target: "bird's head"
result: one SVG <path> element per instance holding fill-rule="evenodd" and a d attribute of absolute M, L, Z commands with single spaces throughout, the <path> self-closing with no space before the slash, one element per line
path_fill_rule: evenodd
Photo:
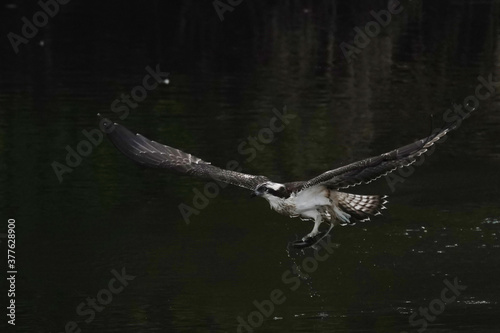
<path fill-rule="evenodd" d="M 267 183 L 260 184 L 255 190 L 252 194 L 252 196 L 258 196 L 267 197 L 271 196 L 273 197 L 288 198 L 289 194 L 284 185 L 282 184 L 271 182 L 265 182 Z"/>

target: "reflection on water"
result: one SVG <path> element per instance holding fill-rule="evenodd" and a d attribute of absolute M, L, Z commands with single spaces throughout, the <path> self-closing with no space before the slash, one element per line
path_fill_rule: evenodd
<path fill-rule="evenodd" d="M 409 322 L 410 315 L 439 296 L 445 279 L 459 278 L 468 288 L 427 327 L 437 332 L 493 332 L 498 330 L 500 257 L 499 160 L 500 98 L 493 95 L 410 177 L 397 185 L 394 193 L 384 179 L 352 192 L 388 194 L 390 201 L 387 213 L 365 224 L 333 229 L 332 242 L 340 245 L 312 271 L 311 251 L 291 252 L 286 245 L 310 230 L 310 223 L 277 215 L 262 200 L 250 200 L 246 191 L 228 186 L 186 225 L 177 206 L 192 203 L 195 189 L 204 188 L 199 180 L 140 168 L 126 160 L 105 140 L 59 183 L 50 164 L 54 161 L 65 163 L 67 146 L 75 148 L 84 137 L 81 131 L 96 128 L 98 112 L 160 142 L 181 148 L 222 167 L 230 160 L 238 160 L 245 172 L 266 175 L 279 182 L 308 178 L 335 166 L 392 149 L 427 135 L 432 130 L 428 115 L 433 114 L 437 126 L 444 111 L 474 93 L 479 75 L 500 77 L 499 1 L 404 1 L 405 10 L 349 65 L 337 45 L 354 38 L 354 28 L 370 20 L 369 12 L 387 7 L 386 1 L 322 1 L 310 3 L 253 1 L 242 3 L 221 23 L 211 5 L 191 1 L 136 3 L 71 2 L 36 38 L 45 40 L 28 44 L 15 56 L 7 45 L 0 56 L 0 206 L 6 218 L 15 217 L 19 224 L 19 262 L 18 331 L 61 332 L 68 321 L 76 321 L 83 331 L 110 332 L 188 331 L 235 332 L 239 317 L 247 319 L 256 309 L 254 303 L 270 299 L 271 292 L 279 287 L 286 298 L 254 331 L 271 332 L 398 332 L 418 329 Z M 145 67 L 158 65 L 170 73 L 169 84 L 159 86 L 122 121 L 110 110 L 112 101 L 142 83 Z M 110 270 L 124 268 L 137 278 L 89 323 L 75 312 L 79 303 L 95 295 L 108 283 Z M 284 108 L 297 117 L 250 161 L 237 150 L 239 144 L 269 124 L 273 108 Z M 0 13 L 2 29 L 8 30 L 37 5 L 24 4 Z"/>

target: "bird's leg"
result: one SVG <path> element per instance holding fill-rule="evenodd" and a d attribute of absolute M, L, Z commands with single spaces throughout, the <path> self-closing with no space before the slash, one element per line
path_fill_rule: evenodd
<path fill-rule="evenodd" d="M 315 219 L 314 226 L 311 232 L 304 237 L 303 236 L 302 240 L 306 240 L 308 238 L 312 238 L 316 236 L 319 232 L 319 227 L 322 222 L 322 220 L 321 216 L 318 215 Z"/>
<path fill-rule="evenodd" d="M 328 236 L 334 225 L 330 221 L 330 224 L 329 229 L 325 232 L 320 233 L 316 238 L 318 238 L 320 239 L 317 239 L 316 244 L 320 241 L 327 236 Z"/>

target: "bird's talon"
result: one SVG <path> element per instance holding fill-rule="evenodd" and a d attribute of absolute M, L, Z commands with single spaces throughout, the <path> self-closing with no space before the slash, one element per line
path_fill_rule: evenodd
<path fill-rule="evenodd" d="M 294 241 L 292 244 L 293 247 L 299 249 L 301 249 L 309 247 L 313 245 L 314 245 L 315 242 L 314 242 L 312 237 L 306 236 L 300 240 Z"/>
<path fill-rule="evenodd" d="M 312 237 L 310 236 L 306 236 L 301 239 L 296 241 L 291 244 L 295 248 L 301 249 L 309 247 L 314 247 L 317 243 L 319 241 L 324 237 L 325 232 L 322 232 Z"/>

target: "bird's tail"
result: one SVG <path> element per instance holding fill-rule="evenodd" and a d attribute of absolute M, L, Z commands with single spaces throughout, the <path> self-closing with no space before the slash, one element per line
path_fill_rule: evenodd
<path fill-rule="evenodd" d="M 341 192 L 331 192 L 336 198 L 331 198 L 333 202 L 336 202 L 341 212 L 335 212 L 341 225 L 354 224 L 359 221 L 362 222 L 370 221 L 370 216 L 379 215 L 382 213 L 379 211 L 387 208 L 384 206 L 387 202 L 387 196 L 371 195 L 360 195 Z"/>

